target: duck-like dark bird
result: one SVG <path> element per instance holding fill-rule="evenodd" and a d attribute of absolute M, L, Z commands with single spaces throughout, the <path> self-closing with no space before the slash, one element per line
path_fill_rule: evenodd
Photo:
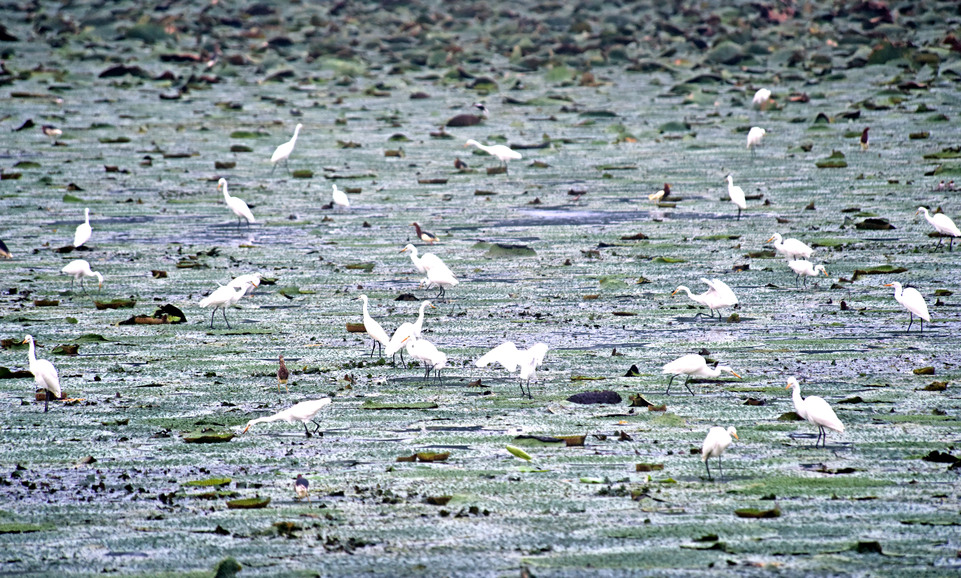
<path fill-rule="evenodd" d="M 489 117 L 489 112 L 485 105 L 481 103 L 476 103 L 472 106 L 481 112 L 481 115 L 469 114 L 460 114 L 448 120 L 446 124 L 447 127 L 457 127 L 474 126 L 480 124 Z"/>

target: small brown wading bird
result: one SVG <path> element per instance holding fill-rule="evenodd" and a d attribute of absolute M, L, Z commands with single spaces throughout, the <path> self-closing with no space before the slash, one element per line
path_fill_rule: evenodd
<path fill-rule="evenodd" d="M 278 394 L 280 391 L 280 386 L 282 383 L 289 394 L 289 389 L 287 386 L 289 376 L 289 372 L 285 364 L 284 359 L 282 353 L 279 356 L 279 366 L 277 371 L 278 387 Z"/>
<path fill-rule="evenodd" d="M 869 138 L 868 133 L 871 127 L 865 127 L 860 137 L 860 146 L 863 151 L 867 151 L 869 147 Z"/>
<path fill-rule="evenodd" d="M 649 195 L 648 198 L 651 201 L 656 203 L 661 201 L 669 196 L 671 191 L 669 183 L 664 183 L 663 189 L 654 193 Z"/>
<path fill-rule="evenodd" d="M 302 499 L 306 498 L 309 504 L 310 503 L 309 488 L 309 481 L 301 475 L 299 474 L 295 481 L 294 488 L 298 499 Z"/>
<path fill-rule="evenodd" d="M 415 233 L 420 240 L 429 244 L 432 244 L 438 241 L 438 237 L 431 233 L 422 229 L 421 228 L 418 223 L 415 222 L 411 224 L 415 229 Z"/>

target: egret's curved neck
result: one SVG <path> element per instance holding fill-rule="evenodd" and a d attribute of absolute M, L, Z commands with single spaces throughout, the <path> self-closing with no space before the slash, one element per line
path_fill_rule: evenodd
<path fill-rule="evenodd" d="M 35 352 L 35 344 L 32 338 L 29 342 L 29 346 L 28 357 L 30 364 L 34 364 L 37 360 Z"/>
<path fill-rule="evenodd" d="M 801 407 L 803 400 L 800 393 L 800 389 L 799 385 L 794 385 L 792 388 L 793 391 L 792 396 L 794 405 L 796 409 Z"/>
<path fill-rule="evenodd" d="M 903 295 L 903 287 L 900 285 L 895 285 L 894 288 L 894 292 L 896 300 L 901 300 L 901 299 Z"/>
<path fill-rule="evenodd" d="M 224 181 L 223 184 L 222 189 L 223 187 L 223 193 L 225 200 L 229 200 L 230 196 L 228 192 L 228 186 L 226 181 Z"/>
<path fill-rule="evenodd" d="M 691 292 L 688 287 L 684 286 L 680 286 L 675 290 L 678 291 L 684 291 L 687 295 L 688 297 L 693 299 L 694 296 Z"/>
<path fill-rule="evenodd" d="M 295 126 L 295 131 L 292 138 L 291 137 L 290 143 L 293 144 L 295 143 L 298 137 L 301 127 L 297 126 L 296 128 Z"/>
<path fill-rule="evenodd" d="M 89 225 L 89 209 L 85 209 L 85 223 Z"/>
<path fill-rule="evenodd" d="M 363 307 L 363 315 L 366 317 L 370 317 L 368 311 L 368 300 L 366 299 L 362 299 Z"/>

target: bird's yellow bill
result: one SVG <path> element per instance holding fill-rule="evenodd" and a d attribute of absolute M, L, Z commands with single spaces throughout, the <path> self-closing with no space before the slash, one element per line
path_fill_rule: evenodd
<path fill-rule="evenodd" d="M 406 247 L 404 248 L 400 251 L 398 252 L 402 253 L 407 251 L 407 248 Z"/>
<path fill-rule="evenodd" d="M 774 240 L 774 237 L 772 237 L 765 242 L 768 243 Z"/>
<path fill-rule="evenodd" d="M 247 433 L 247 430 L 248 432 L 250 426 L 249 425 L 241 432 L 243 433 Z"/>
<path fill-rule="evenodd" d="M 679 291 L 677 290 L 676 290 L 672 292 L 671 296 L 673 296 Z"/>
<path fill-rule="evenodd" d="M 20 343 L 23 344 L 27 344 L 29 340 L 25 339 Z"/>
<path fill-rule="evenodd" d="M 731 373 L 732 373 L 735 377 L 740 378 L 742 377 L 738 374 L 732 371 Z"/>
<path fill-rule="evenodd" d="M 732 433 L 732 434 L 734 438 L 739 440 L 739 438 L 737 434 L 738 433 Z"/>
<path fill-rule="evenodd" d="M 785 389 L 790 389 L 792 387 L 792 383 L 788 382 L 787 387 L 786 385 Z"/>
<path fill-rule="evenodd" d="M 883 286 L 887 287 L 891 287 L 894 285 L 892 284 L 888 283 L 890 284 L 886 284 Z"/>
<path fill-rule="evenodd" d="M 825 276 L 828 276 L 828 274 L 826 270 L 822 270 Z"/>

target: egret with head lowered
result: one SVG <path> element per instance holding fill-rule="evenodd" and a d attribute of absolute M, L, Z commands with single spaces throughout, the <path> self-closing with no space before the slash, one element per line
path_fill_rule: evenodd
<path fill-rule="evenodd" d="M 507 169 L 507 163 L 511 160 L 518 160 L 523 157 L 520 153 L 504 145 L 499 144 L 493 145 L 485 145 L 473 139 L 469 139 L 464 146 L 473 146 L 497 158 L 502 164 L 506 173 Z"/>
<path fill-rule="evenodd" d="M 683 285 L 679 286 L 672 294 L 672 296 L 683 290 L 688 297 L 696 302 L 708 307 L 710 311 L 710 317 L 713 317 L 715 310 L 718 314 L 718 319 L 721 319 L 720 309 L 731 307 L 738 304 L 738 299 L 731 288 L 725 283 L 719 279 L 714 279 L 700 278 L 701 282 L 707 284 L 709 288 L 705 293 L 694 295 L 689 288 Z M 698 317 L 702 314 L 699 312 L 696 317 Z"/>
<path fill-rule="evenodd" d="M 519 378 L 522 395 L 532 399 L 530 387 L 530 381 L 535 379 L 535 371 L 542 363 L 550 347 L 543 343 L 537 343 L 527 349 L 519 350 L 513 342 L 507 341 L 494 348 L 482 356 L 475 362 L 476 366 L 481 368 L 494 363 L 500 363 L 510 374 L 519 368 Z M 524 389 L 525 381 L 527 385 L 526 394 Z"/>
<path fill-rule="evenodd" d="M 253 426 L 259 423 L 268 423 L 278 421 L 284 421 L 290 424 L 299 422 L 304 425 L 306 437 L 313 436 L 306 426 L 308 422 L 315 423 L 314 434 L 318 433 L 321 425 L 312 419 L 323 409 L 331 404 L 331 398 L 320 398 L 322 399 L 312 400 L 301 402 L 287 409 L 270 416 L 258 418 L 248 421 L 242 433 L 246 433 Z"/>
<path fill-rule="evenodd" d="M 820 264 L 816 265 L 805 259 L 799 259 L 797 260 L 789 261 L 788 265 L 796 274 L 796 288 L 800 278 L 804 277 L 804 285 L 806 288 L 807 277 L 815 277 L 822 273 L 826 276 L 828 275 L 823 265 Z"/>
<path fill-rule="evenodd" d="M 807 259 L 813 254 L 814 249 L 802 242 L 793 238 L 783 239 L 779 233 L 775 233 L 766 243 L 772 243 L 776 251 L 784 256 L 789 261 L 799 259 Z"/>
<path fill-rule="evenodd" d="M 919 207 L 915 214 L 922 213 L 927 222 L 939 233 L 939 240 L 935 250 L 939 248 L 945 236 L 949 237 L 949 253 L 953 248 L 953 239 L 956 237 L 961 237 L 961 232 L 952 219 L 943 213 L 930 214 L 927 208 L 923 207 Z"/>
<path fill-rule="evenodd" d="M 684 384 L 692 396 L 694 393 L 688 385 L 692 377 L 717 378 L 724 372 L 729 373 L 740 379 L 742 377 L 730 367 L 725 365 L 721 366 L 716 363 L 713 368 L 709 367 L 705 358 L 698 354 L 688 354 L 664 365 L 662 369 L 662 374 L 671 374 L 666 395 L 669 394 L 670 388 L 674 378 L 681 375 L 686 376 Z"/>
<path fill-rule="evenodd" d="M 72 287 L 75 281 L 79 281 L 84 294 L 86 292 L 83 281 L 85 277 L 96 277 L 98 280 L 98 290 L 102 288 L 103 280 L 103 275 L 98 272 L 92 271 L 88 261 L 82 259 L 78 259 L 70 262 L 62 268 L 61 272 L 72 277 L 71 285 Z"/>
<path fill-rule="evenodd" d="M 723 477 L 723 472 L 721 464 L 721 456 L 726 450 L 732 442 L 732 438 L 739 439 L 734 426 L 726 428 L 718 427 L 711 427 L 702 445 L 701 458 L 705 465 L 709 479 L 713 479 L 710 470 L 708 462 L 710 457 L 718 457 L 718 464 L 719 476 Z"/>

